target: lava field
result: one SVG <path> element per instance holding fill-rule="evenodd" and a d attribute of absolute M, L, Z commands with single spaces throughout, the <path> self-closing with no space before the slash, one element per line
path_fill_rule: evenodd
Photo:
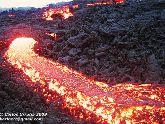
<path fill-rule="evenodd" d="M 10 10 L 0 12 L 0 107 L 0 123 L 6 124 L 11 122 L 13 124 L 17 123 L 38 124 L 139 124 L 165 124 L 165 8 L 164 10 L 165 1 L 161 0 L 116 0 L 116 2 L 109 0 L 91 0 L 87 1 L 79 0 L 73 0 L 72 2 L 58 6 L 49 5 L 49 7 L 38 8 L 32 8 L 28 10 Z"/>

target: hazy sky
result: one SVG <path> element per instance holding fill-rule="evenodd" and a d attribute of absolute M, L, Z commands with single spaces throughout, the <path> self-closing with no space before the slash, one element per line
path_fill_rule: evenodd
<path fill-rule="evenodd" d="M 28 7 L 26 6 L 35 7 L 41 7 L 46 5 L 50 3 L 64 2 L 73 1 L 71 0 L 0 0 L 0 8 L 5 8 L 20 7 Z"/>

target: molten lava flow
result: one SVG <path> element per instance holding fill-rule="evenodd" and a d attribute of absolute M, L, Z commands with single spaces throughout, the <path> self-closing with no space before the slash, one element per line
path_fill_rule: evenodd
<path fill-rule="evenodd" d="M 64 6 L 59 8 L 53 8 L 55 9 L 52 8 L 44 12 L 43 17 L 43 19 L 49 20 L 53 20 L 55 18 L 51 16 L 59 16 L 59 15 L 64 19 L 66 19 L 74 15 L 73 14 L 71 11 L 69 6 Z"/>
<path fill-rule="evenodd" d="M 88 8 L 90 6 L 92 6 L 105 5 L 112 5 L 114 3 L 110 2 L 97 2 L 95 3 L 89 3 L 87 4 Z"/>
<path fill-rule="evenodd" d="M 4 56 L 13 66 L 20 69 L 33 81 L 32 85 L 39 83 L 42 87 L 41 91 L 43 95 L 47 100 L 49 102 L 55 99 L 54 95 L 49 93 L 49 91 L 56 92 L 60 94 L 63 99 L 65 103 L 65 107 L 69 108 L 72 112 L 76 115 L 73 110 L 77 110 L 77 108 L 83 109 L 83 113 L 86 112 L 87 116 L 81 113 L 77 117 L 81 118 L 92 119 L 92 113 L 99 119 L 97 121 L 100 123 L 108 123 L 113 124 L 126 123 L 130 124 L 135 123 L 154 123 L 156 124 L 165 122 L 165 98 L 164 100 L 165 88 L 162 86 L 157 86 L 150 84 L 140 84 L 142 85 L 128 83 L 118 84 L 114 86 L 110 87 L 106 84 L 102 82 L 91 80 L 85 76 L 63 65 L 40 56 L 33 51 L 33 47 L 36 42 L 33 38 L 16 38 L 11 44 L 8 50 Z"/>
<path fill-rule="evenodd" d="M 8 17 L 15 17 L 17 15 L 13 14 L 8 14 Z"/>
<path fill-rule="evenodd" d="M 127 0 L 115 0 L 116 3 L 123 3 Z"/>
<path fill-rule="evenodd" d="M 53 20 L 53 18 L 51 17 L 54 13 L 53 9 L 49 9 L 48 11 L 44 12 L 43 17 L 43 19 L 49 20 Z"/>
<path fill-rule="evenodd" d="M 88 8 L 90 6 L 94 6 L 107 5 L 111 5 L 115 3 L 115 4 L 124 3 L 126 1 L 124 0 L 101 0 L 100 2 L 98 1 L 99 2 L 89 3 L 87 4 Z M 113 1 L 114 1 L 114 2 L 113 3 Z"/>
<path fill-rule="evenodd" d="M 79 7 L 78 3 L 77 5 L 76 3 L 74 6 L 73 4 L 73 9 L 78 9 Z"/>
<path fill-rule="evenodd" d="M 54 40 L 57 40 L 58 38 L 57 34 L 52 32 L 48 33 L 45 34 L 49 36 Z"/>

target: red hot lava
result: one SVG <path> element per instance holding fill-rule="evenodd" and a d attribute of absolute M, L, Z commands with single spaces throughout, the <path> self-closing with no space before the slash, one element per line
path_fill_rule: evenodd
<path fill-rule="evenodd" d="M 8 17 L 15 17 L 17 15 L 13 14 L 8 14 Z"/>
<path fill-rule="evenodd" d="M 58 39 L 58 35 L 56 33 L 50 32 L 51 33 L 46 33 L 46 35 L 50 36 L 53 40 L 57 40 Z"/>
<path fill-rule="evenodd" d="M 59 17 L 63 19 L 66 19 L 72 16 L 73 16 L 73 12 L 71 12 L 71 9 L 69 5 L 65 5 L 67 6 L 63 6 L 59 8 L 51 8 L 44 12 L 43 15 L 43 19 L 50 20 L 54 20 L 54 18 Z"/>
<path fill-rule="evenodd" d="M 66 19 L 74 15 L 73 14 L 72 8 L 73 9 L 78 9 L 79 7 L 79 6 L 77 3 L 76 5 L 70 6 L 71 5 L 67 5 L 57 8 L 50 8 L 46 10 L 43 14 L 43 19 L 48 20 L 54 20 L 54 19 L 59 17 L 63 19 Z M 109 5 L 123 3 L 126 1 L 124 0 L 102 0 L 100 1 L 101 0 L 97 1 L 99 2 L 89 3 L 85 5 L 89 7 L 90 6 L 105 5 Z"/>
<path fill-rule="evenodd" d="M 121 124 L 134 124 L 141 123 L 150 124 L 152 123 L 157 124 L 165 122 L 165 98 L 164 100 L 165 89 L 162 85 L 158 86 L 150 84 L 141 84 L 141 85 L 130 83 L 124 83 L 115 85 L 111 87 L 104 83 L 92 80 L 81 74 L 57 62 L 55 62 L 43 57 L 41 57 L 32 50 L 36 42 L 33 38 L 16 38 L 11 44 L 8 50 L 4 56 L 8 62 L 9 62 L 15 67 L 23 71 L 32 81 L 32 85 L 39 83 L 42 86 L 40 91 L 47 100 L 48 103 L 56 97 L 48 92 L 56 92 L 61 95 L 65 103 L 63 107 L 67 107 L 71 110 L 77 110 L 77 108 L 83 109 L 83 114 L 85 110 L 86 115 L 81 114 L 77 117 L 90 119 L 93 117 L 92 114 L 96 115 L 98 123 Z M 74 113 L 76 111 L 70 111 Z"/>
<path fill-rule="evenodd" d="M 78 9 L 79 7 L 78 3 L 77 5 L 76 3 L 74 6 L 73 4 L 73 9 Z"/>
<path fill-rule="evenodd" d="M 110 5 L 115 4 L 124 3 L 126 1 L 124 0 L 99 0 L 96 2 L 92 3 L 88 3 L 87 5 L 88 7 L 91 6 L 106 5 Z"/>

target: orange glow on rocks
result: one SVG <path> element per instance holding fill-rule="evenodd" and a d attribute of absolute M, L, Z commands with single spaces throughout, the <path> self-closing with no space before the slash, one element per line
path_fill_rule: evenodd
<path fill-rule="evenodd" d="M 70 7 L 68 6 L 62 6 L 64 7 L 56 8 L 52 8 L 48 10 L 43 13 L 43 19 L 48 20 L 53 20 L 55 19 L 51 16 L 59 16 L 59 15 L 64 19 L 66 19 L 72 16 L 73 16 L 73 14 L 70 10 Z"/>
<path fill-rule="evenodd" d="M 105 0 L 104 2 L 104 0 L 100 2 L 89 3 L 87 4 L 88 8 L 90 6 L 95 6 L 106 5 L 110 5 L 114 4 L 113 1 L 113 0 Z M 114 0 L 115 2 L 116 4 L 123 3 L 126 1 L 124 0 Z"/>
<path fill-rule="evenodd" d="M 73 9 L 78 9 L 79 7 L 79 5 L 77 4 L 75 5 L 73 5 Z"/>
<path fill-rule="evenodd" d="M 97 2 L 95 3 L 88 3 L 87 6 L 91 6 L 104 5 L 112 5 L 112 2 Z"/>
<path fill-rule="evenodd" d="M 57 40 L 58 38 L 57 34 L 52 32 L 50 33 L 46 33 L 46 35 L 50 36 L 52 39 Z"/>
<path fill-rule="evenodd" d="M 44 19 L 49 20 L 53 20 L 53 18 L 51 17 L 54 13 L 53 9 L 49 9 L 48 11 L 44 12 L 43 17 Z"/>
<path fill-rule="evenodd" d="M 8 62 L 9 62 L 15 67 L 23 71 L 33 82 L 32 86 L 38 83 L 41 85 L 40 91 L 46 99 L 47 103 L 55 99 L 54 95 L 49 92 L 51 91 L 60 94 L 65 104 L 62 106 L 65 108 L 69 108 L 70 112 L 76 117 L 88 119 L 93 119 L 92 113 L 97 117 L 96 123 L 104 123 L 115 124 L 126 123 L 130 124 L 135 123 L 154 123 L 156 124 L 165 122 L 165 98 L 164 100 L 165 88 L 162 86 L 158 86 L 151 84 L 141 84 L 141 85 L 129 83 L 118 84 L 110 87 L 103 82 L 99 82 L 92 80 L 81 74 L 57 62 L 55 62 L 43 57 L 41 57 L 32 50 L 36 42 L 33 38 L 16 38 L 11 44 L 8 50 L 4 56 Z M 78 114 L 76 112 L 77 108 L 84 109 L 82 113 Z M 37 89 L 34 91 L 37 92 Z"/>
<path fill-rule="evenodd" d="M 116 3 L 123 3 L 127 0 L 115 0 Z"/>
<path fill-rule="evenodd" d="M 8 14 L 8 17 L 15 17 L 17 15 L 13 14 Z"/>

